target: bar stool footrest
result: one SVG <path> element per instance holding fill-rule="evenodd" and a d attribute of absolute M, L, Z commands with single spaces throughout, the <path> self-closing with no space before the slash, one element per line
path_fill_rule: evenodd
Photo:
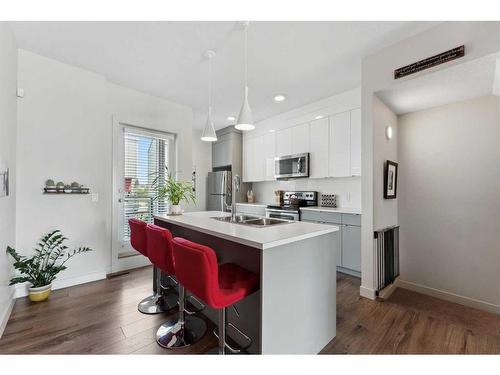
<path fill-rule="evenodd" d="M 233 329 L 243 337 L 247 342 L 244 346 L 240 346 L 238 343 L 238 348 L 235 348 L 231 346 L 228 342 L 225 342 L 225 347 L 230 350 L 233 354 L 236 354 L 241 353 L 248 349 L 252 344 L 253 343 L 252 339 L 233 324 L 231 323 L 227 323 L 227 326 L 232 328 Z M 217 329 L 214 329 L 213 332 L 217 339 L 219 338 L 218 332 Z"/>
<path fill-rule="evenodd" d="M 191 306 L 195 307 L 196 309 L 192 311 L 187 309 L 187 308 L 184 309 L 185 313 L 189 315 L 194 315 L 201 312 L 201 311 L 205 310 L 206 306 L 194 296 L 192 295 L 190 295 L 186 297 L 187 302 L 189 302 Z M 196 308 L 195 303 L 194 305 L 192 301 L 189 300 L 194 300 L 196 303 L 197 304 L 201 306 L 202 307 Z"/>

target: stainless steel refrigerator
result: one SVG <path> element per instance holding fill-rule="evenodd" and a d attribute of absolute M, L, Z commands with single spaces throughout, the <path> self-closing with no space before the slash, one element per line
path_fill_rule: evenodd
<path fill-rule="evenodd" d="M 210 211 L 228 211 L 227 207 L 231 204 L 231 171 L 220 171 L 218 172 L 208 172 L 208 190 L 207 209 Z"/>

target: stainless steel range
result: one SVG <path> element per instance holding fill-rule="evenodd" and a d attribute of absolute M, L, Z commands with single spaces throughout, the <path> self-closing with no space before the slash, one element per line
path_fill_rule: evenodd
<path fill-rule="evenodd" d="M 299 191 L 295 192 L 285 192 L 283 196 L 283 205 L 280 206 L 276 205 L 269 205 L 266 209 L 266 217 L 297 221 L 300 220 L 300 207 L 314 206 L 318 206 L 318 193 L 314 191 Z"/>

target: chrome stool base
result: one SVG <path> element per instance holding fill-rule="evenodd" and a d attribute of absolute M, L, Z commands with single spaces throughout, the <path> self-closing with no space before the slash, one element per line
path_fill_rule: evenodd
<path fill-rule="evenodd" d="M 165 295 L 156 294 L 148 297 L 142 300 L 138 305 L 138 309 L 141 313 L 153 315 L 154 314 L 158 314 L 170 311 L 178 306 L 178 296 L 174 293 L 170 293 Z"/>
<path fill-rule="evenodd" d="M 195 316 L 186 316 L 185 321 L 182 323 L 178 318 L 178 316 L 174 316 L 161 325 L 156 334 L 156 341 L 162 347 L 170 349 L 187 347 L 197 342 L 206 334 L 207 326 L 204 320 Z"/>

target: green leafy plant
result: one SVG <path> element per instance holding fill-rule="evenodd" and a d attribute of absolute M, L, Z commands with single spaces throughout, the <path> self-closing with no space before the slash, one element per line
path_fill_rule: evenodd
<path fill-rule="evenodd" d="M 32 287 L 41 287 L 49 284 L 56 278 L 57 274 L 66 269 L 66 262 L 77 254 L 88 252 L 93 250 L 87 247 L 81 247 L 71 250 L 64 244 L 67 238 L 63 236 L 60 230 L 55 230 L 42 237 L 35 250 L 34 254 L 30 257 L 22 256 L 17 253 L 15 249 L 7 246 L 7 253 L 11 255 L 15 260 L 14 265 L 15 269 L 19 271 L 20 276 L 12 278 L 9 285 L 20 283 L 29 282 Z"/>
<path fill-rule="evenodd" d="M 154 192 L 154 199 L 166 199 L 173 205 L 178 205 L 182 201 L 190 202 L 196 203 L 196 197 L 193 188 L 192 182 L 188 182 L 176 181 L 175 179 L 169 171 L 167 167 L 165 167 L 165 172 L 158 174 L 153 181 L 152 185 Z"/>

